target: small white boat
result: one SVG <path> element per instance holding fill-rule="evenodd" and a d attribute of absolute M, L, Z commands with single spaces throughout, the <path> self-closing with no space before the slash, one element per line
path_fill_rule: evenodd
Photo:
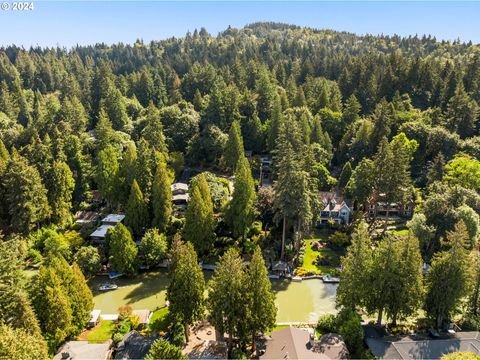
<path fill-rule="evenodd" d="M 290 279 L 295 282 L 300 282 L 304 279 L 302 277 L 298 276 L 294 276 Z"/>
<path fill-rule="evenodd" d="M 119 287 L 115 284 L 109 283 L 103 283 L 99 288 L 100 291 L 105 291 L 114 290 L 118 288 Z"/>
<path fill-rule="evenodd" d="M 327 275 L 322 276 L 322 279 L 324 283 L 338 283 L 340 282 L 340 278 L 331 276 L 330 274 L 325 274 Z"/>

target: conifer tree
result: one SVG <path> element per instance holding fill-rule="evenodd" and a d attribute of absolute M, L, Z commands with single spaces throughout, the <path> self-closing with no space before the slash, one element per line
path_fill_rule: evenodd
<path fill-rule="evenodd" d="M 85 329 L 91 316 L 91 312 L 93 309 L 93 296 L 91 291 L 87 284 L 84 276 L 77 264 L 75 263 L 70 267 L 65 259 L 58 256 L 53 255 L 46 261 L 46 266 L 52 269 L 58 278 L 64 294 L 67 298 L 68 305 L 72 312 L 71 328 L 69 329 L 70 335 L 78 335 Z"/>
<path fill-rule="evenodd" d="M 159 338 L 153 342 L 148 354 L 146 355 L 145 360 L 169 359 L 174 360 L 174 359 L 181 360 L 186 360 L 188 359 L 182 352 L 181 348 L 172 344 L 167 340 L 163 338 Z"/>
<path fill-rule="evenodd" d="M 427 179 L 429 184 L 430 184 L 436 181 L 442 181 L 445 170 L 444 168 L 445 166 L 445 159 L 442 153 L 438 153 L 435 157 L 432 164 L 431 165 L 428 170 L 427 175 Z"/>
<path fill-rule="evenodd" d="M 119 130 L 123 129 L 128 122 L 129 121 L 124 100 L 121 93 L 116 87 L 110 86 L 106 97 L 103 104 L 114 129 Z"/>
<path fill-rule="evenodd" d="M 336 300 L 337 304 L 350 309 L 363 308 L 367 303 L 367 298 L 370 290 L 369 285 L 369 276 L 372 264 L 372 245 L 370 237 L 368 233 L 368 228 L 365 222 L 361 221 L 352 235 L 352 240 L 346 256 L 342 258 L 342 280 L 337 289 L 337 295 Z"/>
<path fill-rule="evenodd" d="M 234 121 L 231 126 L 229 131 L 228 138 L 225 148 L 224 158 L 225 168 L 231 171 L 234 171 L 240 158 L 244 156 L 244 148 L 240 125 L 238 121 Z"/>
<path fill-rule="evenodd" d="M 344 127 L 345 128 L 354 123 L 358 120 L 360 119 L 359 114 L 361 110 L 361 106 L 356 97 L 352 94 L 347 100 L 345 104 L 345 108 L 342 115 L 342 120 Z"/>
<path fill-rule="evenodd" d="M 200 256 L 206 254 L 211 247 L 215 238 L 215 221 L 213 211 L 213 206 L 209 188 L 204 174 L 200 174 L 196 183 L 193 187 L 185 215 L 185 223 L 183 231 L 185 239 L 191 242 Z"/>
<path fill-rule="evenodd" d="M 342 171 L 339 178 L 338 185 L 341 189 L 345 188 L 345 187 L 350 179 L 352 174 L 352 169 L 351 165 L 349 161 L 347 161 L 342 169 Z"/>
<path fill-rule="evenodd" d="M 397 319 L 403 320 L 417 312 L 420 307 L 424 297 L 423 279 L 422 268 L 423 261 L 420 253 L 419 242 L 412 234 L 408 234 L 405 238 L 398 240 L 396 244 L 399 248 L 399 262 L 397 267 L 393 269 L 393 277 L 391 285 L 394 290 L 385 310 L 388 317 L 392 320 L 392 324 L 396 325 Z"/>
<path fill-rule="evenodd" d="M 163 132 L 163 127 L 159 110 L 151 102 L 147 109 L 146 121 L 146 125 L 142 133 L 142 134 L 145 139 L 154 150 L 163 153 L 167 153 L 167 147 L 165 141 L 165 136 Z"/>
<path fill-rule="evenodd" d="M 138 250 L 130 232 L 123 224 L 119 223 L 115 227 L 108 230 L 107 237 L 109 248 L 109 262 L 113 269 L 119 272 L 129 275 L 133 275 L 136 271 L 135 262 Z"/>
<path fill-rule="evenodd" d="M 97 122 L 94 130 L 95 136 L 96 147 L 98 151 L 102 150 L 112 143 L 114 136 L 114 131 L 110 120 L 107 114 L 103 108 L 101 108 L 99 113 Z"/>
<path fill-rule="evenodd" d="M 4 241 L 0 234 L 0 323 L 4 323 L 15 329 L 23 329 L 27 332 L 41 339 L 41 334 L 39 325 L 26 290 L 27 282 L 23 271 L 24 265 L 23 260 L 24 256 L 23 249 L 23 243 L 18 240 L 14 240 Z"/>
<path fill-rule="evenodd" d="M 153 181 L 151 201 L 153 213 L 152 226 L 158 228 L 161 232 L 165 232 L 170 222 L 172 207 L 171 179 L 168 173 L 165 163 L 160 161 L 158 163 Z"/>
<path fill-rule="evenodd" d="M 75 185 L 72 172 L 65 162 L 55 161 L 50 171 L 48 186 L 48 196 L 50 205 L 52 212 L 52 220 L 59 225 L 65 224 L 71 217 L 70 211 L 72 206 L 72 195 Z"/>
<path fill-rule="evenodd" d="M 103 197 L 111 204 L 116 204 L 116 181 L 118 177 L 118 171 L 119 167 L 117 155 L 117 151 L 115 149 L 112 145 L 107 145 L 104 149 L 99 152 L 97 156 L 96 179 L 97 184 L 100 192 Z"/>
<path fill-rule="evenodd" d="M 234 189 L 231 202 L 227 211 L 226 218 L 232 229 L 234 238 L 244 238 L 247 230 L 254 220 L 254 212 L 255 194 L 254 183 L 248 160 L 242 155 L 242 156 L 237 163 L 237 167 L 235 173 Z"/>
<path fill-rule="evenodd" d="M 38 276 L 33 283 L 32 296 L 32 302 L 36 314 L 39 321 L 42 332 L 48 344 L 49 352 L 54 352 L 59 344 L 63 342 L 71 333 L 72 323 L 72 311 L 67 297 L 61 284 L 61 280 L 55 272 L 54 268 L 47 266 L 43 266 L 40 270 Z"/>
<path fill-rule="evenodd" d="M 203 273 L 198 261 L 197 255 L 191 243 L 184 243 L 177 240 L 173 249 L 172 247 L 173 255 L 176 259 L 173 263 L 174 266 L 170 268 L 171 281 L 167 291 L 167 298 L 170 302 L 169 311 L 179 318 L 184 327 L 185 338 L 188 343 L 189 337 L 189 326 L 202 317 L 204 310 L 204 303 L 205 281 Z"/>
<path fill-rule="evenodd" d="M 134 235 L 138 236 L 142 233 L 143 229 L 147 227 L 149 223 L 149 217 L 147 205 L 143 195 L 135 179 L 134 179 L 131 187 L 129 199 L 126 208 L 126 212 L 125 221 L 126 225 L 132 229 Z"/>
<path fill-rule="evenodd" d="M 135 171 L 135 178 L 142 192 L 147 199 L 150 198 L 151 193 L 151 189 L 153 178 L 153 174 L 156 164 L 154 151 L 147 141 L 142 137 L 137 143 L 137 157 Z"/>
<path fill-rule="evenodd" d="M 268 149 L 271 151 L 275 149 L 278 137 L 279 137 L 281 127 L 283 126 L 284 119 L 283 114 L 280 97 L 277 95 L 274 100 L 273 108 L 272 112 L 272 116 L 270 120 L 268 135 L 267 140 Z"/>
<path fill-rule="evenodd" d="M 116 186 L 118 194 L 117 196 L 118 200 L 121 205 L 125 206 L 128 200 L 131 186 L 135 177 L 135 169 L 137 157 L 136 147 L 134 142 L 129 142 L 123 154 L 123 156 L 119 166 L 117 177 L 117 182 Z"/>
<path fill-rule="evenodd" d="M 5 198 L 10 218 L 10 223 L 13 229 L 18 232 L 28 232 L 36 225 L 42 222 L 48 218 L 50 214 L 50 208 L 48 204 L 47 191 L 42 182 L 39 172 L 32 166 L 28 165 L 27 160 L 14 151 L 3 176 L 3 186 L 5 190 Z"/>
<path fill-rule="evenodd" d="M 237 251 L 233 248 L 229 248 L 225 254 L 221 257 L 213 277 L 209 283 L 208 300 L 209 320 L 215 327 L 217 333 L 222 334 L 228 333 L 228 343 L 229 353 L 232 349 L 233 343 L 233 337 L 245 335 L 246 312 L 245 295 L 245 275 L 243 269 L 242 260 Z"/>
<path fill-rule="evenodd" d="M 464 245 L 468 240 L 468 233 L 465 225 L 461 222 L 455 225 L 455 230 L 447 233 L 447 240 L 451 248 L 447 251 L 438 253 L 434 256 L 431 267 L 427 273 L 426 280 L 426 290 L 425 309 L 428 316 L 435 320 L 437 328 L 441 328 L 443 321 L 451 317 L 460 304 L 460 300 L 468 294 L 469 284 L 471 279 L 469 257 Z"/>
<path fill-rule="evenodd" d="M 49 358 L 48 350 L 45 342 L 41 335 L 36 335 L 30 334 L 27 330 L 20 328 L 15 329 L 6 325 L 7 324 L 0 323 L 0 358 L 5 359 L 45 359 Z"/>
<path fill-rule="evenodd" d="M 1 177 L 4 173 L 7 167 L 9 158 L 9 153 L 1 139 L 0 140 L 0 175 Z"/>
<path fill-rule="evenodd" d="M 277 310 L 275 304 L 275 297 L 272 291 L 270 279 L 268 277 L 268 272 L 260 249 L 257 245 L 251 260 L 248 265 L 248 269 L 246 273 L 246 288 L 245 292 L 247 297 L 247 327 L 252 337 L 252 352 L 255 353 L 256 347 L 256 339 L 258 334 L 262 334 L 274 327 L 276 319 Z"/>
<path fill-rule="evenodd" d="M 300 86 L 298 86 L 293 105 L 297 107 L 307 106 L 305 105 L 307 105 L 304 92 L 302 87 Z"/>

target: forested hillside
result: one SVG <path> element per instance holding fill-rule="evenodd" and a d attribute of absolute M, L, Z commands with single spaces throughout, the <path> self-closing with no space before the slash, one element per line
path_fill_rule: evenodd
<path fill-rule="evenodd" d="M 167 242 L 177 233 L 192 244 L 200 257 L 214 261 L 230 246 L 236 246 L 242 254 L 251 255 L 257 245 L 268 250 L 271 259 L 299 260 L 304 236 L 315 229 L 322 207 L 318 192 L 335 190 L 352 201 L 353 225 L 360 223 L 353 238 L 365 236 L 361 219 L 372 201 L 386 201 L 388 214 L 390 204 L 415 204 L 415 210 L 407 228 L 419 243 L 421 255 L 426 263 L 457 246 L 456 233 L 469 251 L 476 248 L 479 229 L 480 192 L 480 47 L 470 43 L 438 41 L 434 37 L 362 36 L 328 30 L 318 30 L 275 23 L 256 23 L 240 29 L 229 28 L 215 37 L 203 29 L 180 37 L 146 43 L 81 46 L 73 48 L 0 48 L 0 228 L 5 240 L 27 239 L 25 249 L 10 250 L 10 256 L 37 260 L 62 253 L 62 260 L 50 260 L 50 270 L 83 257 L 83 273 L 95 273 L 101 262 L 129 275 L 135 273 L 137 264 L 156 264 L 165 257 Z M 87 232 L 78 233 L 72 219 L 78 210 L 125 213 L 125 224 L 109 231 L 110 251 L 88 247 Z M 77 335 L 85 319 L 77 319 L 76 327 L 48 328 L 50 321 L 38 301 L 43 297 L 40 283 L 31 298 L 51 351 L 66 338 Z M 189 201 L 184 217 L 172 213 L 171 183 L 199 173 L 190 180 Z M 451 314 L 458 304 L 438 310 L 432 286 L 427 299 L 427 312 L 438 320 Z M 258 185 L 262 174 L 259 156 L 273 156 L 272 187 Z M 393 318 L 416 311 L 423 300 L 418 300 L 407 309 L 393 309 L 387 315 Z M 373 313 L 387 309 L 377 299 L 365 301 Z M 466 296 L 467 284 L 451 296 L 456 299 Z M 350 236 L 354 227 L 344 227 L 336 236 Z M 478 292 L 470 307 L 477 313 Z M 347 289 L 343 296 L 344 305 L 351 300 Z M 132 240 L 144 239 L 138 250 Z M 231 184 L 219 175 L 235 177 Z M 39 273 L 46 283 L 50 273 Z M 395 250 L 380 247 L 385 254 Z M 353 268 L 351 274 L 358 275 L 360 270 Z M 459 271 L 467 271 L 463 262 Z M 84 264 L 94 258 L 95 264 Z"/>

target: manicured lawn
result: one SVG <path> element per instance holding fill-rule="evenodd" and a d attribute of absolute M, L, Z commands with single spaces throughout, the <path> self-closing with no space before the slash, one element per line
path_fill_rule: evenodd
<path fill-rule="evenodd" d="M 167 318 L 169 311 L 167 307 L 162 307 L 154 312 L 150 320 L 150 328 L 152 331 L 159 332 L 167 332 L 168 330 L 169 322 L 168 324 Z"/>
<path fill-rule="evenodd" d="M 326 247 L 322 248 L 318 251 L 313 250 L 311 246 L 312 242 L 316 241 L 316 239 L 305 240 L 305 251 L 304 255 L 303 268 L 308 272 L 313 272 L 318 274 L 322 274 L 331 273 L 339 266 L 340 262 L 341 252 Z M 318 255 L 328 259 L 332 264 L 328 266 L 316 266 L 315 262 Z"/>
<path fill-rule="evenodd" d="M 109 340 L 112 336 L 115 331 L 115 322 L 108 320 L 102 320 L 98 325 L 91 330 L 85 333 L 80 336 L 82 340 L 87 340 L 93 342 L 103 342 Z"/>

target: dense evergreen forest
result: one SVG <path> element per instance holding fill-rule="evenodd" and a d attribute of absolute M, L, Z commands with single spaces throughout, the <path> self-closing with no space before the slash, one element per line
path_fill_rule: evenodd
<path fill-rule="evenodd" d="M 214 37 L 204 29 L 180 37 L 146 43 L 80 46 L 71 49 L 0 47 L 0 226 L 3 240 L 1 266 L 17 284 L 11 294 L 0 295 L 0 314 L 13 314 L 22 306 L 29 319 L 12 322 L 9 317 L 0 315 L 0 326 L 28 340 L 41 330 L 51 353 L 64 340 L 80 333 L 92 304 L 73 305 L 89 291 L 87 287 L 69 288 L 72 277 L 81 284 L 107 262 L 116 270 L 134 275 L 138 263 L 155 265 L 165 258 L 168 247 L 187 255 L 192 268 L 197 255 L 207 261 L 217 261 L 221 255 L 226 269 L 240 267 L 236 254 L 224 250 L 232 247 L 263 264 L 258 245 L 270 261 L 281 259 L 301 264 L 305 236 L 314 232 L 323 206 L 318 192 L 335 190 L 352 201 L 353 213 L 350 226 L 336 227 L 333 239 L 339 247 L 352 246 L 343 263 L 344 273 L 337 297 L 344 308 L 364 307 L 369 314 L 378 314 L 381 325 L 383 311 L 395 324 L 423 307 L 438 324 L 455 314 L 461 299 L 468 298 L 469 325 L 478 326 L 480 276 L 472 276 L 480 261 L 472 265 L 479 229 L 480 193 L 480 47 L 471 43 L 439 41 L 432 37 L 366 36 L 273 23 L 255 23 L 240 29 L 229 28 Z M 89 232 L 72 223 L 78 210 L 125 213 L 125 222 L 109 231 L 109 248 L 99 250 L 88 243 Z M 414 212 L 404 228 L 408 235 L 394 234 L 388 221 L 389 204 L 414 204 Z M 190 180 L 189 202 L 184 215 L 172 212 L 171 183 Z M 26 289 L 14 258 L 43 263 L 35 289 Z M 272 157 L 272 186 L 260 186 L 262 170 L 260 156 Z M 381 222 L 367 215 L 370 204 L 379 200 L 386 202 L 387 220 Z M 365 288 L 368 282 L 380 286 L 370 276 L 383 272 L 384 293 Z M 213 312 L 223 304 L 216 298 L 210 300 L 212 324 L 225 327 Z M 423 296 L 423 284 L 419 275 L 423 261 L 431 267 Z M 221 294 L 224 289 L 219 275 L 209 292 Z M 28 353 L 37 358 L 45 356 L 45 344 Z M 186 326 L 201 318 L 198 312 L 180 321 Z M 60 327 L 50 318 L 54 315 L 70 319 Z M 404 284 L 388 275 L 403 270 Z M 0 273 L 0 289 L 13 283 Z M 459 285 L 447 291 L 439 284 L 452 281 Z M 65 296 L 50 290 L 56 286 L 64 288 Z M 173 299 L 176 287 L 168 289 Z M 196 292 L 203 295 L 204 283 Z M 138 249 L 133 241 L 142 239 Z"/>

